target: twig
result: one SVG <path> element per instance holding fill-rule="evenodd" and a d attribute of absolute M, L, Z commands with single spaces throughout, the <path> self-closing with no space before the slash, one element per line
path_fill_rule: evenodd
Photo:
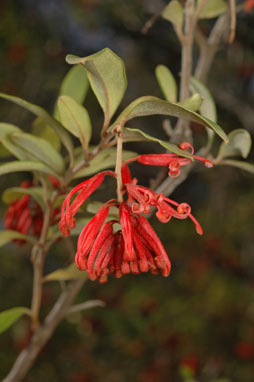
<path fill-rule="evenodd" d="M 234 40 L 235 36 L 236 24 L 236 7 L 235 0 L 230 0 L 230 20 L 231 18 L 230 26 L 230 30 L 229 43 L 232 44 Z"/>
<path fill-rule="evenodd" d="M 41 350 L 51 337 L 55 329 L 59 323 L 64 317 L 69 309 L 74 299 L 83 285 L 86 279 L 79 279 L 81 280 L 76 280 L 70 283 L 64 292 L 60 296 L 51 311 L 46 318 L 42 326 L 38 328 L 32 337 L 31 341 L 27 348 L 22 351 L 17 358 L 10 372 L 2 382 L 20 382 L 32 366 L 36 358 Z"/>
<path fill-rule="evenodd" d="M 118 201 L 120 204 L 123 200 L 122 187 L 122 178 L 121 174 L 122 160 L 122 154 L 123 140 L 123 136 L 122 127 L 119 123 L 114 129 L 114 130 L 117 135 L 117 144 L 116 163 L 115 169 L 117 184 L 117 195 Z"/>
<path fill-rule="evenodd" d="M 192 68 L 192 51 L 194 35 L 194 12 L 195 8 L 194 4 L 194 0 L 187 0 L 185 8 L 186 15 L 185 17 L 184 40 L 182 44 L 182 55 L 181 72 L 180 95 L 180 101 L 185 100 L 189 95 L 189 87 L 190 79 Z"/>
<path fill-rule="evenodd" d="M 148 33 L 148 32 L 155 23 L 161 16 L 162 11 L 159 12 L 154 14 L 153 15 L 148 21 L 147 21 L 143 27 L 142 26 L 141 33 L 144 35 Z"/>
<path fill-rule="evenodd" d="M 76 312 L 78 312 L 84 310 L 90 309 L 96 307 L 104 307 L 106 306 L 105 302 L 104 302 L 100 300 L 91 300 L 83 303 L 71 306 L 67 313 L 65 314 L 70 314 Z"/>

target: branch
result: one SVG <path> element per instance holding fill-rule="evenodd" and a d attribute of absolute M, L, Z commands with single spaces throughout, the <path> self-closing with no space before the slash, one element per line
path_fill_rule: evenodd
<path fill-rule="evenodd" d="M 71 282 L 66 289 L 60 296 L 51 311 L 46 318 L 42 326 L 38 328 L 34 334 L 28 347 L 23 350 L 19 355 L 14 364 L 10 372 L 7 376 L 2 382 L 20 382 L 32 366 L 36 358 L 44 346 L 48 341 L 51 337 L 55 329 L 59 323 L 65 316 L 67 311 L 69 310 L 74 299 L 83 285 L 85 281 L 84 279 L 80 279 Z"/>

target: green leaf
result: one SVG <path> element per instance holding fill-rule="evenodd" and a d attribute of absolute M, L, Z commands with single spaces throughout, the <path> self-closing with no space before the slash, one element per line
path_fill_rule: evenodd
<path fill-rule="evenodd" d="M 65 268 L 59 269 L 45 276 L 43 279 L 44 282 L 53 281 L 64 281 L 76 279 L 80 279 L 80 278 L 84 279 L 88 278 L 87 273 L 87 272 L 82 271 L 78 270 L 78 269 L 75 263 L 72 264 Z"/>
<path fill-rule="evenodd" d="M 25 314 L 30 315 L 30 313 L 31 313 L 29 309 L 24 307 L 17 307 L 1 312 L 0 315 L 0 333 L 1 333 L 5 331 L 13 324 L 23 315 Z"/>
<path fill-rule="evenodd" d="M 6 149 L 2 143 L 0 143 L 0 158 L 6 158 L 11 156 L 11 152 L 10 154 L 9 150 Z"/>
<path fill-rule="evenodd" d="M 182 106 L 187 109 L 195 112 L 199 110 L 202 103 L 202 97 L 197 92 L 190 97 L 181 102 L 178 103 L 178 105 Z"/>
<path fill-rule="evenodd" d="M 149 135 L 138 129 L 126 128 L 125 128 L 128 132 L 132 132 L 136 134 L 139 134 L 145 138 L 145 140 L 149 141 L 153 141 L 158 143 L 163 147 L 172 152 L 183 157 L 185 157 L 193 160 L 193 155 L 189 152 L 182 150 L 176 145 L 175 144 L 164 141 Z"/>
<path fill-rule="evenodd" d="M 12 133 L 11 138 L 12 142 L 18 147 L 27 151 L 31 158 L 41 162 L 45 165 L 52 169 L 56 173 L 61 175 L 64 171 L 64 162 L 61 155 L 54 149 L 52 145 L 45 140 L 41 138 L 30 135 L 32 134 L 22 133 Z"/>
<path fill-rule="evenodd" d="M 174 77 L 170 70 L 165 66 L 163 65 L 158 65 L 155 70 L 155 74 L 160 87 L 163 94 L 166 100 L 173 103 L 177 101 L 177 85 Z"/>
<path fill-rule="evenodd" d="M 58 151 L 60 150 L 61 146 L 59 137 L 55 131 L 42 119 L 38 117 L 33 121 L 31 133 L 36 136 L 40 138 L 42 138 L 48 142 Z"/>
<path fill-rule="evenodd" d="M 105 123 L 107 124 L 119 105 L 125 93 L 127 82 L 124 64 L 120 57 L 109 49 L 105 48 L 97 53 L 87 57 L 82 58 L 70 55 L 67 55 L 66 60 L 69 64 L 75 64 L 80 63 L 85 67 L 90 84 L 105 114 Z"/>
<path fill-rule="evenodd" d="M 7 123 L 0 123 L 0 140 L 6 139 L 5 138 L 9 135 L 16 132 L 22 132 L 22 130 L 18 127 L 14 125 Z"/>
<path fill-rule="evenodd" d="M 91 160 L 90 165 L 89 167 L 84 168 L 77 173 L 74 178 L 85 177 L 106 169 L 115 167 L 116 159 L 116 148 L 109 148 L 100 152 L 95 158 Z M 123 150 L 123 161 L 134 157 L 137 156 L 137 153 L 131 152 L 132 151 Z"/>
<path fill-rule="evenodd" d="M 84 148 L 87 148 L 91 138 L 92 132 L 92 128 L 90 118 L 88 113 L 86 109 L 76 101 L 72 98 L 68 96 L 62 96 L 58 99 L 58 103 L 57 103 L 61 121 L 64 127 L 80 140 Z"/>
<path fill-rule="evenodd" d="M 182 5 L 176 0 L 171 0 L 169 4 L 165 7 L 162 13 L 162 17 L 172 23 L 176 29 L 181 29 L 183 25 L 184 18 L 184 14 Z"/>
<path fill-rule="evenodd" d="M 208 1 L 201 11 L 199 17 L 201 19 L 207 19 L 214 18 L 219 16 L 223 13 L 227 11 L 227 4 L 225 0 L 208 0 Z M 202 2 L 204 1 L 202 0 L 198 0 L 198 5 Z"/>
<path fill-rule="evenodd" d="M 42 208 L 43 210 L 45 207 L 45 203 L 43 197 L 43 192 L 42 188 L 38 187 L 25 188 L 19 187 L 13 187 L 5 190 L 2 195 L 2 200 L 7 204 L 9 204 L 20 198 L 25 195 L 29 195 L 33 197 L 33 198 Z"/>
<path fill-rule="evenodd" d="M 241 156 L 246 159 L 250 151 L 252 142 L 251 141 L 251 137 L 248 131 L 244 129 L 237 129 L 229 133 L 228 137 L 230 141 L 226 144 L 223 142 L 220 147 L 218 156 L 217 160 L 219 160 L 223 158 L 235 156 Z"/>
<path fill-rule="evenodd" d="M 190 83 L 191 84 L 190 88 L 193 93 L 198 92 L 201 96 L 203 99 L 203 101 L 199 110 L 201 115 L 217 123 L 217 115 L 216 106 L 213 98 L 209 90 L 203 83 L 196 79 L 197 78 L 192 77 Z M 215 133 L 210 129 L 206 127 L 207 132 L 208 136 L 208 145 L 212 145 Z"/>
<path fill-rule="evenodd" d="M 2 230 L 4 231 L 0 231 L 0 247 L 1 247 L 7 244 L 13 240 L 18 239 L 20 240 L 24 240 L 33 244 L 36 244 L 36 239 L 30 236 L 25 235 L 20 233 L 20 232 L 12 230 Z"/>
<path fill-rule="evenodd" d="M 0 176 L 6 174 L 13 172 L 19 172 L 24 171 L 28 172 L 33 171 L 37 171 L 52 175 L 56 174 L 43 164 L 39 162 L 27 161 L 14 161 L 12 162 L 11 162 L 0 165 Z"/>
<path fill-rule="evenodd" d="M 254 164 L 248 163 L 248 162 L 233 160 L 223 160 L 219 162 L 218 165 L 226 165 L 233 166 L 238 168 L 249 172 L 253 174 L 254 174 Z"/>
<path fill-rule="evenodd" d="M 228 137 L 219 125 L 205 117 L 202 116 L 193 111 L 189 110 L 178 104 L 168 102 L 155 97 L 149 96 L 144 96 L 134 101 L 128 106 L 123 111 L 111 127 L 112 128 L 118 123 L 124 124 L 126 122 L 136 117 L 147 116 L 157 114 L 166 115 L 184 118 L 202 125 L 207 127 L 211 129 L 217 133 L 225 142 L 228 142 Z"/>
<path fill-rule="evenodd" d="M 29 155 L 27 151 L 26 151 L 21 147 L 18 146 L 11 141 L 11 136 L 9 136 L 4 139 L 3 138 L 2 143 L 5 149 L 9 151 L 12 155 L 21 160 L 32 160 L 34 159 L 33 156 Z"/>
<path fill-rule="evenodd" d="M 85 68 L 81 65 L 76 65 L 69 70 L 64 78 L 60 88 L 59 95 L 59 96 L 66 95 L 71 97 L 77 102 L 81 104 L 84 102 L 89 86 L 89 82 L 87 76 Z"/>
<path fill-rule="evenodd" d="M 24 108 L 34 114 L 38 117 L 41 117 L 47 124 L 53 128 L 56 133 L 60 138 L 62 142 L 71 156 L 72 156 L 73 150 L 73 144 L 68 133 L 67 133 L 63 127 L 57 120 L 50 116 L 50 114 L 41 107 L 30 103 L 18 97 L 13 96 L 2 93 L 0 93 L 0 97 L 10 101 Z"/>
<path fill-rule="evenodd" d="M 10 134 L 14 132 L 19 132 L 22 130 L 17 127 L 17 126 L 7 123 L 0 123 L 0 157 L 9 157 L 12 152 L 3 144 L 3 140 L 7 138 L 9 134 Z"/>
<path fill-rule="evenodd" d="M 194 93 L 199 93 L 203 99 L 203 101 L 200 107 L 200 113 L 205 117 L 215 122 L 217 122 L 217 115 L 216 106 L 213 98 L 208 88 L 201 82 L 194 77 L 192 77 L 191 80 L 191 91 Z"/>

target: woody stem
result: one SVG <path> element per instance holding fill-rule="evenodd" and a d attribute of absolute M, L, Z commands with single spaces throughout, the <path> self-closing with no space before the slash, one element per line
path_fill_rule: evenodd
<path fill-rule="evenodd" d="M 115 171 L 116 175 L 117 185 L 117 198 L 119 203 L 121 203 L 123 201 L 122 190 L 122 179 L 121 175 L 122 159 L 122 145 L 123 147 L 122 127 L 121 125 L 118 125 L 115 127 L 115 131 L 117 135 L 117 145 L 116 164 Z"/>

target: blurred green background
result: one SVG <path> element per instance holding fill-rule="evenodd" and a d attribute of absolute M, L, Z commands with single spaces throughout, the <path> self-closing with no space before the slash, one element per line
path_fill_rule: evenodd
<path fill-rule="evenodd" d="M 199 166 L 171 197 L 180 202 L 189 202 L 204 231 L 204 237 L 198 237 L 190 221 L 172 221 L 164 225 L 152 219 L 153 224 L 166 248 L 172 263 L 172 273 L 168 279 L 153 275 L 126 276 L 118 280 L 111 278 L 106 285 L 88 281 L 77 299 L 80 303 L 89 299 L 100 299 L 106 302 L 106 308 L 96 308 L 71 316 L 58 327 L 54 336 L 44 349 L 25 381 L 115 382 L 136 381 L 140 382 L 189 381 L 192 377 L 199 382 L 254 382 L 254 267 L 254 228 L 253 177 L 243 171 L 228 167 L 220 167 L 209 170 Z M 141 28 L 152 14 L 160 11 L 166 2 L 159 0 L 72 0 L 0 0 L 0 90 L 26 99 L 52 111 L 62 78 L 69 68 L 65 61 L 65 54 L 71 53 L 85 57 L 107 46 L 124 58 L 129 84 L 121 109 L 137 97 L 144 95 L 162 96 L 154 76 L 155 65 L 166 64 L 177 77 L 180 69 L 180 48 L 171 26 L 161 18 L 145 36 L 140 33 Z M 218 121 L 227 133 L 236 128 L 247 128 L 253 137 L 254 125 L 254 37 L 253 30 L 254 14 L 242 14 L 238 18 L 236 40 L 232 46 L 224 44 L 218 52 L 209 77 L 208 84 L 217 103 Z M 29 247 L 10 245 L 1 249 L 0 284 L 0 311 L 16 306 L 29 306 L 31 297 L 32 268 L 29 259 Z M 20 351 L 29 341 L 30 333 L 27 319 L 22 319 L 6 333 L 1 335 L 0 348 L 0 380 L 4 377 Z M 32 116 L 16 106 L 1 100 L 0 105 L 1 121 L 14 123 L 26 130 L 31 126 Z M 95 127 L 92 143 L 97 143 L 103 115 L 90 90 L 85 103 Z M 70 261 L 60 242 L 52 250 L 46 265 L 46 273 L 67 265 Z M 166 139 L 161 126 L 163 117 L 142 118 L 129 124 Z M 61 289 L 57 283 L 47 283 L 43 297 L 43 315 L 47 312 L 56 299 Z M 156 176 L 157 169 L 135 166 L 132 171 L 147 186 L 150 178 Z M 25 175 L 15 174 L 0 178 L 1 192 L 8 187 L 20 184 Z M 160 148 L 150 144 L 127 144 L 127 148 L 141 152 L 159 152 Z M 197 149 L 205 136 L 202 129 L 193 126 Z M 213 22 L 201 22 L 202 29 L 208 32 Z M 6 207 L 1 203 L 2 219 Z M 101 189 L 100 198 L 106 200 Z M 248 161 L 254 160 L 252 152 Z"/>

